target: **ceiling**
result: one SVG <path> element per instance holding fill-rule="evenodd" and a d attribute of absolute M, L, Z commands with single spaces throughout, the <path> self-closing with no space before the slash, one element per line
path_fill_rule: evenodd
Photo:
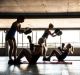
<path fill-rule="evenodd" d="M 39 19 L 29 19 L 28 21 L 28 19 L 24 22 L 23 27 L 26 27 L 26 24 L 30 26 L 31 27 L 35 28 L 37 27 L 41 28 L 42 27 L 47 27 L 50 22 L 54 24 L 56 28 L 57 27 L 61 27 L 66 28 L 70 27 L 72 28 L 79 27 L 80 29 L 80 0 L 0 0 L 0 27 L 6 28 L 4 27 L 10 27 L 10 26 L 14 20 L 13 19 L 13 18 L 17 16 L 22 14 L 23 15 L 27 17 L 28 18 L 36 18 L 36 17 Z M 42 17 L 47 18 L 47 17 L 50 19 L 44 19 L 46 20 L 40 19 L 38 18 L 44 18 Z M 72 18 L 70 19 L 64 19 L 65 17 Z M 58 18 L 60 17 L 60 19 L 55 19 L 53 19 L 57 17 Z M 8 19 L 5 19 L 6 18 L 10 18 Z M 63 18 L 62 20 L 61 17 Z M 12 20 L 10 19 L 11 18 L 12 18 Z M 1 18 L 5 18 L 3 19 Z M 75 19 L 71 19 L 73 18 Z M 79 19 L 76 19 L 77 18 Z"/>
<path fill-rule="evenodd" d="M 36 12 L 43 13 L 48 13 L 53 12 L 51 13 L 56 12 L 80 12 L 80 0 L 0 0 L 0 12 L 14 12 L 25 13 L 34 12 L 32 13 Z"/>

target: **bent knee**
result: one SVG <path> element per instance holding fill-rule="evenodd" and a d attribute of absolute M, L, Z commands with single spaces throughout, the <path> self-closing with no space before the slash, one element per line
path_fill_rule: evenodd
<path fill-rule="evenodd" d="M 25 53 L 31 53 L 30 50 L 26 49 L 23 49 L 22 52 Z"/>

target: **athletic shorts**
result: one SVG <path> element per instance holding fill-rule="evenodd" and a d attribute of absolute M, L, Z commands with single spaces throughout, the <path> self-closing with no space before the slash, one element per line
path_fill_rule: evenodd
<path fill-rule="evenodd" d="M 6 36 L 5 40 L 7 41 L 10 40 L 15 40 L 15 38 L 10 36 Z"/>
<path fill-rule="evenodd" d="M 46 40 L 46 38 L 43 38 L 43 37 L 39 39 L 38 44 L 41 44 L 45 42 Z"/>

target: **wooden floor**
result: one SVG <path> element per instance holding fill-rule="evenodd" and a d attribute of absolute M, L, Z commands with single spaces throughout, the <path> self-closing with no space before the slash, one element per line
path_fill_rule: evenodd
<path fill-rule="evenodd" d="M 80 57 L 78 56 L 76 56 L 72 57 L 74 56 L 70 56 L 66 58 L 65 61 L 68 62 L 72 62 L 72 64 L 42 64 L 30 65 L 26 64 L 16 65 L 17 66 L 13 65 L 9 65 L 7 64 L 8 60 L 8 57 L 0 57 L 0 75 L 80 75 Z M 57 59 L 54 57 L 52 57 L 51 60 L 52 62 L 54 58 L 55 63 Z M 42 57 L 40 57 L 38 61 L 38 62 L 42 62 Z M 25 61 L 27 59 L 23 58 L 22 61 Z"/>

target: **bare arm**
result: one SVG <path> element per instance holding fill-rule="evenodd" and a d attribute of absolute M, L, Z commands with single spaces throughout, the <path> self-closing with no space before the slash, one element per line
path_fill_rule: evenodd
<path fill-rule="evenodd" d="M 52 34 L 49 30 L 49 34 L 53 37 L 55 37 L 57 35 L 53 32 Z"/>
<path fill-rule="evenodd" d="M 21 28 L 21 25 L 20 25 L 17 27 L 17 31 L 20 33 L 24 33 L 24 29 Z"/>

